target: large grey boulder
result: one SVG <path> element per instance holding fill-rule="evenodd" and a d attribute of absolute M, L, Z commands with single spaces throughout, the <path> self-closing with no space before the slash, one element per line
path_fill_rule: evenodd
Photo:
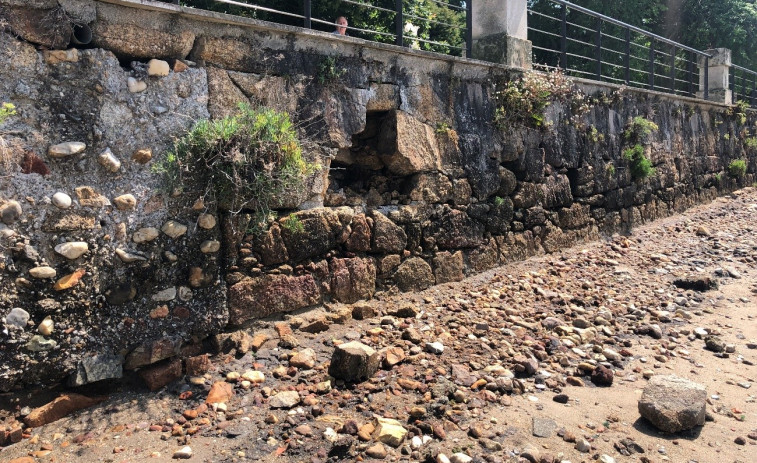
<path fill-rule="evenodd" d="M 706 400 L 706 392 L 704 386 L 673 375 L 667 376 L 653 376 L 644 390 L 641 398 L 638 403 L 638 407 L 640 414 L 660 430 L 666 432 L 673 433 L 694 428 L 705 424 Z"/>

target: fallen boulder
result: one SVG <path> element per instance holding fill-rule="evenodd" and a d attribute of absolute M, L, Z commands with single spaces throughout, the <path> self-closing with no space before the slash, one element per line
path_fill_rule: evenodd
<path fill-rule="evenodd" d="M 651 378 L 638 403 L 639 413 L 661 431 L 673 433 L 694 428 L 705 424 L 706 402 L 706 392 L 704 386 L 673 375 L 665 376 L 656 375 Z"/>

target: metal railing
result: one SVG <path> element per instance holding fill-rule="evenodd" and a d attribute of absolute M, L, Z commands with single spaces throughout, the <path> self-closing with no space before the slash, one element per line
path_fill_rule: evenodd
<path fill-rule="evenodd" d="M 735 65 L 731 65 L 729 76 L 729 87 L 733 93 L 732 97 L 733 101 L 746 101 L 751 107 L 755 107 L 757 100 L 757 72 Z"/>
<path fill-rule="evenodd" d="M 182 4 L 191 7 L 205 9 L 324 31 L 334 30 L 337 26 L 334 17 L 345 16 L 350 24 L 347 28 L 348 35 L 374 41 L 460 56 L 470 56 L 472 43 L 472 0 L 429 0 L 425 2 L 410 0 L 339 0 L 333 1 L 317 0 L 284 1 L 262 0 L 182 0 Z"/>
<path fill-rule="evenodd" d="M 563 0 L 539 0 L 529 2 L 528 28 L 529 38 L 532 43 L 534 63 L 551 68 L 559 68 L 570 75 L 694 97 L 699 91 L 706 100 L 709 96 L 708 79 L 705 75 L 703 88 L 699 88 L 698 58 L 702 57 L 706 74 L 710 56 L 706 53 L 646 31 L 642 29 Z"/>

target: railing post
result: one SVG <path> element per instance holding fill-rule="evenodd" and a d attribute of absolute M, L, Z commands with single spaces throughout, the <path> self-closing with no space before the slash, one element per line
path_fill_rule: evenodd
<path fill-rule="evenodd" d="M 694 87 L 694 61 L 695 55 L 693 52 L 689 52 L 690 56 L 688 63 L 688 96 L 695 96 Z"/>
<path fill-rule="evenodd" d="M 304 27 L 310 29 L 311 27 L 311 0 L 304 0 Z"/>
<path fill-rule="evenodd" d="M 395 0 L 395 23 L 396 45 L 404 46 L 404 41 L 403 36 L 404 30 L 403 7 L 403 0 Z"/>
<path fill-rule="evenodd" d="M 649 84 L 650 90 L 654 90 L 655 68 L 655 41 L 656 40 L 652 39 L 650 44 L 649 53 Z"/>
<path fill-rule="evenodd" d="M 630 28 L 626 28 L 625 47 L 624 65 L 625 71 L 625 82 L 627 86 L 630 82 L 630 56 L 631 52 L 630 47 L 631 43 L 630 38 L 631 34 Z"/>
<path fill-rule="evenodd" d="M 561 49 L 560 62 L 560 68 L 566 71 L 567 67 L 567 6 L 564 4 L 562 4 L 561 15 L 561 36 L 560 45 Z"/>
<path fill-rule="evenodd" d="M 757 92 L 757 74 L 752 74 L 752 90 L 750 94 L 750 106 L 754 107 L 755 103 L 755 92 Z"/>
<path fill-rule="evenodd" d="M 601 82 L 602 68 L 602 36 L 601 32 L 602 20 L 601 18 L 597 18 L 597 25 L 595 35 L 595 54 L 597 66 L 596 73 L 596 80 Z"/>
<path fill-rule="evenodd" d="M 675 65 L 676 59 L 676 45 L 671 45 L 672 49 L 671 50 L 671 60 L 670 67 L 671 67 L 670 74 L 671 92 L 675 95 L 676 85 L 675 81 L 676 73 L 676 69 Z"/>
<path fill-rule="evenodd" d="M 704 50 L 707 56 L 700 56 L 698 60 L 698 64 L 700 71 L 698 98 L 702 98 L 706 100 L 727 104 L 732 104 L 733 98 L 733 92 L 730 86 L 730 81 L 729 76 L 731 68 L 731 50 L 724 48 Z"/>
<path fill-rule="evenodd" d="M 522 69 L 532 69 L 532 51 L 531 42 L 527 40 L 527 0 L 476 0 L 472 5 L 472 58 L 479 59 Z"/>
<path fill-rule="evenodd" d="M 473 8 L 472 6 L 473 0 L 466 0 L 466 57 L 471 57 L 472 53 L 472 48 L 473 12 Z"/>

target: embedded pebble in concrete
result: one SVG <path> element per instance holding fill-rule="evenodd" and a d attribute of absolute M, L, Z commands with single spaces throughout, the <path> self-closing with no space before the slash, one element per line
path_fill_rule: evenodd
<path fill-rule="evenodd" d="M 159 229 L 152 227 L 144 227 L 146 228 L 141 228 L 134 232 L 132 236 L 133 241 L 138 244 L 152 241 L 156 239 L 159 235 Z"/>
<path fill-rule="evenodd" d="M 166 61 L 155 59 L 151 59 L 148 63 L 148 69 L 147 71 L 149 76 L 163 77 L 168 75 L 170 71 L 170 66 Z"/>
<path fill-rule="evenodd" d="M 10 325 L 20 328 L 25 328 L 30 318 L 30 314 L 23 309 L 19 308 L 13 308 L 8 314 L 5 318 L 5 322 Z"/>
<path fill-rule="evenodd" d="M 37 329 L 40 334 L 44 336 L 48 336 L 53 333 L 54 327 L 54 323 L 51 317 L 48 316 L 40 323 Z"/>
<path fill-rule="evenodd" d="M 110 172 L 114 173 L 118 171 L 121 166 L 121 162 L 112 152 L 110 148 L 106 148 L 98 157 L 98 163 Z"/>
<path fill-rule="evenodd" d="M 55 278 L 57 274 L 56 270 L 54 268 L 47 266 L 39 266 L 41 267 L 36 267 L 29 270 L 29 274 L 34 278 L 39 279 L 48 279 Z"/>
<path fill-rule="evenodd" d="M 53 145 L 48 148 L 48 155 L 53 158 L 64 158 L 81 153 L 85 150 L 87 145 L 81 142 L 64 142 L 59 144 Z"/>
<path fill-rule="evenodd" d="M 67 194 L 62 192 L 56 192 L 52 197 L 52 204 L 61 209 L 68 209 L 72 205 L 72 201 L 71 197 Z"/>
<path fill-rule="evenodd" d="M 220 242 L 216 240 L 207 240 L 202 243 L 200 247 L 201 251 L 206 254 L 211 253 L 215 253 L 219 251 L 221 246 Z"/>
<path fill-rule="evenodd" d="M 199 215 L 198 220 L 198 224 L 201 228 L 206 229 L 211 229 L 216 226 L 216 220 L 215 216 L 211 214 L 204 213 Z"/>
<path fill-rule="evenodd" d="M 170 237 L 176 239 L 182 236 L 187 232 L 187 226 L 173 220 L 170 220 L 161 227 L 161 231 Z"/>
<path fill-rule="evenodd" d="M 66 243 L 62 243 L 54 247 L 55 252 L 67 258 L 67 259 L 74 260 L 86 253 L 89 249 L 88 243 L 84 242 L 68 242 Z"/>
<path fill-rule="evenodd" d="M 12 200 L 0 205 L 0 218 L 4 224 L 9 225 L 13 224 L 20 218 L 22 213 L 22 209 L 20 205 L 17 201 Z"/>
<path fill-rule="evenodd" d="M 143 81 L 138 80 L 133 77 L 129 77 L 127 80 L 127 87 L 130 93 L 141 93 L 147 89 L 147 83 Z"/>
<path fill-rule="evenodd" d="M 117 209 L 122 211 L 126 211 L 133 210 L 136 206 L 137 202 L 135 197 L 131 194 L 125 194 L 114 198 L 113 202 Z"/>

